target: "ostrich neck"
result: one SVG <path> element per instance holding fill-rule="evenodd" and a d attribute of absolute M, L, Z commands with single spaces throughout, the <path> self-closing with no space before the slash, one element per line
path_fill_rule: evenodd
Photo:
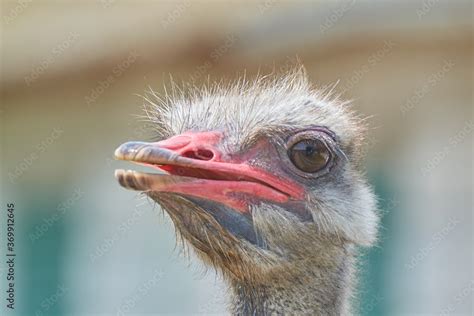
<path fill-rule="evenodd" d="M 232 303 L 232 312 L 236 315 L 343 315 L 350 314 L 350 301 L 352 285 L 353 263 L 353 254 L 351 250 L 341 248 L 336 251 L 330 251 L 317 258 L 294 263 L 286 270 L 291 272 L 283 278 L 279 277 L 278 273 L 269 276 L 265 284 L 249 286 L 247 282 L 241 282 L 233 281 L 231 285 L 233 296 Z"/>

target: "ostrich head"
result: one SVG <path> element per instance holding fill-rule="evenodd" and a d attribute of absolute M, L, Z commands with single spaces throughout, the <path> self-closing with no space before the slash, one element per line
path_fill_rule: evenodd
<path fill-rule="evenodd" d="M 329 91 L 314 91 L 309 85 L 302 69 L 280 78 L 261 78 L 251 82 L 243 81 L 227 86 L 218 86 L 188 93 L 179 92 L 177 96 L 149 102 L 148 115 L 156 127 L 161 140 L 157 142 L 126 142 L 115 151 L 116 158 L 146 165 L 161 172 L 147 173 L 117 170 L 116 176 L 121 185 L 127 188 L 145 192 L 169 214 L 180 236 L 191 245 L 202 259 L 222 272 L 238 291 L 288 282 L 304 283 L 307 278 L 320 278 L 319 286 L 324 286 L 325 272 L 337 279 L 346 278 L 341 271 L 346 270 L 345 257 L 349 257 L 354 245 L 370 246 L 376 238 L 377 221 L 374 196 L 360 169 L 363 124 L 348 108 L 347 102 L 342 102 Z M 326 287 L 337 289 L 337 282 L 329 281 Z M 313 266 L 323 268 L 315 273 Z"/>

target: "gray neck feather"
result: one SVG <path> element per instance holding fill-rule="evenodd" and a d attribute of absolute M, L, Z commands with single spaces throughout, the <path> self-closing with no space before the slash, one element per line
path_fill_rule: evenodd
<path fill-rule="evenodd" d="M 289 273 L 283 278 L 279 277 L 280 273 L 276 272 L 273 278 L 270 274 L 265 284 L 254 285 L 250 286 L 248 282 L 231 282 L 232 295 L 231 310 L 234 315 L 350 315 L 350 302 L 352 286 L 353 262 L 353 252 L 352 247 L 336 246 L 326 252 L 318 255 L 311 260 L 305 260 L 305 262 L 297 262 L 288 268 Z"/>

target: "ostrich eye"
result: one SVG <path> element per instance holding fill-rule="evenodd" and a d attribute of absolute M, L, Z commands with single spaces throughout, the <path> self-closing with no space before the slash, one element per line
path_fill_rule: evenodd
<path fill-rule="evenodd" d="M 291 147 L 288 152 L 290 159 L 295 166 L 302 171 L 309 173 L 313 173 L 318 171 L 324 168 L 327 164 L 331 158 L 331 154 L 328 148 L 324 142 L 320 140 L 316 139 L 306 139 L 298 142 Z"/>

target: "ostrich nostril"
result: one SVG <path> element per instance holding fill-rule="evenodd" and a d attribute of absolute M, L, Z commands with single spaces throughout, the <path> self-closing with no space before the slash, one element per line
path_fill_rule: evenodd
<path fill-rule="evenodd" d="M 182 156 L 189 158 L 200 160 L 210 160 L 214 157 L 214 153 L 212 151 L 205 149 L 194 149 L 196 150 L 187 151 L 182 154 Z"/>

